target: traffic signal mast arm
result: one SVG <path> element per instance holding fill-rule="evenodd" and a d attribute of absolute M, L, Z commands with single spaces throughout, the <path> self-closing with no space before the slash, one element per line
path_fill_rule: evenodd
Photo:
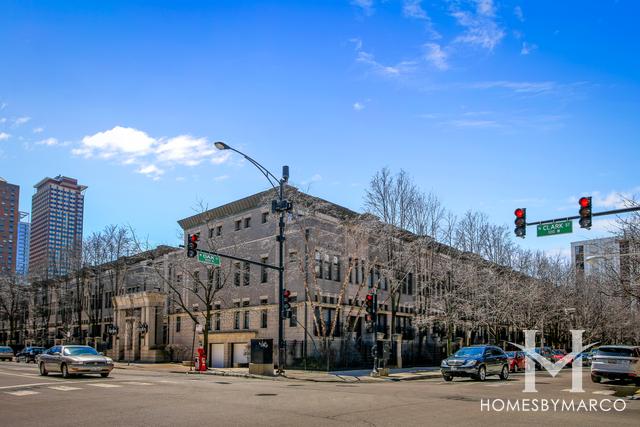
<path fill-rule="evenodd" d="M 595 212 L 591 214 L 592 217 L 610 215 L 619 214 L 637 211 L 640 211 L 640 207 L 633 207 L 629 208 L 625 208 L 613 210 L 599 212 Z M 575 219 L 579 219 L 582 217 L 579 215 L 573 216 L 553 219 L 531 222 L 526 223 L 527 226 L 539 225 L 556 222 L 573 220 Z"/>
<path fill-rule="evenodd" d="M 280 267 L 251 260 L 234 256 L 223 254 L 217 252 L 209 251 L 201 249 L 197 249 L 197 252 L 202 253 L 219 256 L 219 257 L 226 258 L 238 261 L 247 262 L 247 263 L 272 269 L 276 270 L 280 270 Z M 182 244 L 180 247 L 184 247 Z"/>

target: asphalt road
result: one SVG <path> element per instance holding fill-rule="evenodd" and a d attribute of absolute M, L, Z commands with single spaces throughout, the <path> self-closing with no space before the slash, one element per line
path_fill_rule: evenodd
<path fill-rule="evenodd" d="M 414 381 L 370 383 L 325 383 L 283 380 L 267 380 L 201 375 L 176 374 L 143 370 L 114 370 L 108 379 L 87 375 L 66 380 L 57 375 L 39 376 L 35 366 L 0 361 L 0 424 L 4 426 L 93 426 L 146 426 L 303 425 L 308 426 L 345 425 L 407 426 L 414 425 L 577 425 L 640 425 L 640 400 L 624 400 L 624 411 L 534 412 L 487 411 L 481 408 L 481 399 L 563 399 L 568 402 L 573 400 L 577 408 L 580 400 L 594 399 L 598 404 L 618 399 L 610 393 L 621 390 L 606 384 L 593 384 L 585 372 L 583 381 L 586 393 L 572 394 L 568 390 L 571 386 L 570 370 L 554 378 L 545 375 L 538 378 L 538 394 L 524 394 L 524 376 L 514 376 L 506 383 L 490 377 L 483 383 L 460 379 L 448 384 L 438 379 Z M 634 393 L 630 386 L 623 394 Z"/>

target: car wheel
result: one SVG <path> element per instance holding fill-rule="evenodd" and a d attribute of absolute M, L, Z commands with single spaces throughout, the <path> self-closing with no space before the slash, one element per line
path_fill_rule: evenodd
<path fill-rule="evenodd" d="M 110 373 L 108 372 L 104 373 L 102 373 L 100 374 L 102 378 L 106 378 L 108 377 Z"/>
<path fill-rule="evenodd" d="M 39 371 L 41 376 L 46 376 L 48 375 L 48 371 L 47 371 L 43 362 L 42 361 L 39 365 Z"/>
<path fill-rule="evenodd" d="M 509 376 L 509 370 L 508 365 L 504 365 L 501 371 L 500 375 L 500 379 L 504 380 L 508 380 Z"/>
<path fill-rule="evenodd" d="M 600 383 L 602 379 L 600 376 L 594 375 L 592 373 L 591 378 L 594 383 Z"/>
<path fill-rule="evenodd" d="M 66 364 L 62 364 L 61 367 L 61 371 L 63 378 L 69 378 L 70 376 L 69 371 L 68 373 L 68 368 Z"/>
<path fill-rule="evenodd" d="M 481 366 L 478 370 L 478 374 L 477 374 L 475 379 L 481 381 L 485 381 L 486 377 L 486 370 L 485 366 Z"/>

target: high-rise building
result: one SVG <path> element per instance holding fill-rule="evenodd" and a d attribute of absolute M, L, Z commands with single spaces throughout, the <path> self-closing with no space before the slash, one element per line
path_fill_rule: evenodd
<path fill-rule="evenodd" d="M 0 177 L 0 274 L 6 273 L 11 274 L 15 271 L 19 216 L 19 186 L 9 183 L 4 179 Z"/>
<path fill-rule="evenodd" d="M 45 178 L 35 185 L 36 192 L 32 198 L 32 214 L 29 261 L 29 272 L 44 278 L 48 278 L 66 274 L 73 270 L 74 262 L 80 258 L 82 247 L 83 213 L 84 207 L 84 192 L 87 187 L 79 184 L 76 179 L 58 175 L 54 178 Z"/>
<path fill-rule="evenodd" d="M 30 229 L 31 225 L 28 219 L 29 215 L 27 212 L 20 212 L 20 221 L 18 225 L 18 234 L 16 258 L 16 273 L 22 276 L 27 276 L 28 274 L 29 253 L 30 241 Z"/>

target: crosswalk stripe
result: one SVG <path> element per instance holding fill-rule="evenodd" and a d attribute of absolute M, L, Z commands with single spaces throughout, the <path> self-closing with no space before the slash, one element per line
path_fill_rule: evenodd
<path fill-rule="evenodd" d="M 117 388 L 122 386 L 114 384 L 98 383 L 93 383 L 91 384 L 87 384 L 87 385 L 96 387 L 109 388 Z"/>
<path fill-rule="evenodd" d="M 39 392 L 37 392 L 29 390 L 23 390 L 19 391 L 11 392 L 6 392 L 4 393 L 16 396 L 25 396 L 30 395 L 39 394 Z"/>
<path fill-rule="evenodd" d="M 77 387 L 63 386 L 54 386 L 52 387 L 48 387 L 49 389 L 61 391 L 69 391 L 80 390 L 82 389 Z"/>

